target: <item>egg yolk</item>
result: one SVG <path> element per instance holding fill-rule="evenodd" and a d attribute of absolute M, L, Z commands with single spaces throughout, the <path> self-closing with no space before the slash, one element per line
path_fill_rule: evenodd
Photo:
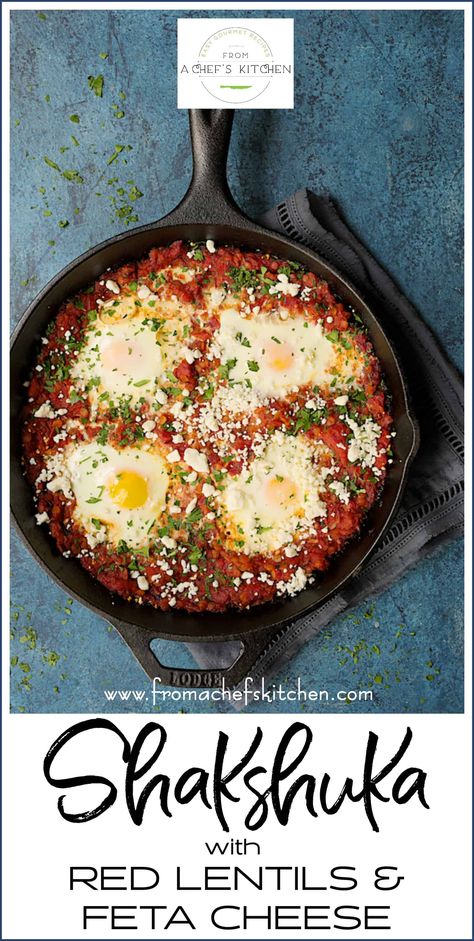
<path fill-rule="evenodd" d="M 133 347 L 128 341 L 120 339 L 109 343 L 102 351 L 101 356 L 103 366 L 110 371 L 118 368 L 122 369 L 126 369 L 130 358 L 134 353 Z"/>
<path fill-rule="evenodd" d="M 273 507 L 277 507 L 288 506 L 291 501 L 295 499 L 297 489 L 295 485 L 290 479 L 282 477 L 276 476 L 267 481 L 264 488 L 264 495 L 266 503 Z"/>
<path fill-rule="evenodd" d="M 117 474 L 108 486 L 108 490 L 110 497 L 114 504 L 124 509 L 135 509 L 143 506 L 147 500 L 148 496 L 148 487 L 147 482 L 141 475 L 134 471 L 125 471 Z"/>
<path fill-rule="evenodd" d="M 264 358 L 266 366 L 273 371 L 280 372 L 286 371 L 291 368 L 294 354 L 292 346 L 285 342 L 278 342 L 271 340 L 265 345 Z"/>

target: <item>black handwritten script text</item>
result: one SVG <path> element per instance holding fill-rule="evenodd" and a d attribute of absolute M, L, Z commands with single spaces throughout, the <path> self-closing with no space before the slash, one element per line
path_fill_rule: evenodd
<path fill-rule="evenodd" d="M 50 785 L 61 790 L 100 784 L 107 788 L 106 796 L 99 804 L 75 813 L 67 811 L 65 793 L 58 799 L 58 809 L 63 819 L 75 823 L 87 822 L 103 814 L 115 803 L 118 793 L 117 785 L 106 777 L 91 773 L 59 778 L 52 774 L 55 757 L 76 737 L 106 729 L 122 743 L 122 758 L 125 765 L 125 800 L 131 819 L 138 827 L 142 824 L 148 800 L 154 794 L 164 816 L 173 817 L 177 807 L 195 800 L 214 812 L 223 830 L 229 832 L 226 810 L 229 802 L 236 804 L 243 802 L 246 811 L 243 823 L 248 830 L 257 830 L 263 826 L 272 811 L 279 825 L 288 825 L 295 798 L 300 794 L 310 817 L 317 818 L 320 814 L 335 815 L 345 802 L 360 803 L 373 830 L 379 831 L 374 809 L 377 802 L 404 805 L 416 798 L 424 808 L 429 809 L 425 794 L 427 774 L 421 768 L 405 765 L 404 760 L 413 737 L 411 729 L 407 728 L 400 745 L 393 756 L 383 765 L 378 759 L 379 736 L 369 732 L 360 770 L 360 781 L 346 776 L 336 798 L 328 796 L 338 787 L 328 771 L 314 773 L 314 756 L 310 755 L 314 735 L 306 723 L 294 722 L 282 735 L 269 768 L 254 761 L 263 738 L 262 729 L 257 729 L 247 749 L 236 763 L 230 764 L 228 756 L 229 736 L 221 731 L 218 735 L 215 752 L 203 767 L 188 767 L 173 779 L 165 770 L 167 732 L 161 724 L 148 721 L 132 744 L 116 724 L 107 719 L 94 718 L 74 724 L 58 737 L 48 751 L 44 761 L 44 774 Z M 135 784 L 151 771 L 154 771 L 137 796 Z M 139 763 L 146 745 L 147 753 L 157 740 L 151 756 Z M 303 762 L 311 768 L 301 769 Z"/>

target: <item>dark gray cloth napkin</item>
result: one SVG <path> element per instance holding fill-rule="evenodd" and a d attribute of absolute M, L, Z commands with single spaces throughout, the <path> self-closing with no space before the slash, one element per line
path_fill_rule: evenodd
<path fill-rule="evenodd" d="M 330 198 L 317 196 L 308 190 L 300 190 L 275 208 L 265 213 L 260 221 L 265 227 L 282 233 L 314 250 L 351 281 L 370 302 L 371 297 L 383 311 L 379 319 L 396 348 L 408 382 L 414 410 L 420 426 L 420 447 L 412 466 L 401 506 L 392 525 L 360 574 L 352 579 L 344 589 L 310 615 L 282 629 L 268 645 L 250 673 L 256 685 L 270 680 L 309 638 L 348 608 L 386 589 L 407 570 L 441 543 L 454 538 L 463 532 L 463 389 L 461 379 L 414 308 L 347 226 Z M 241 647 L 235 642 L 188 645 L 199 666 L 207 668 L 226 666 L 234 660 Z"/>

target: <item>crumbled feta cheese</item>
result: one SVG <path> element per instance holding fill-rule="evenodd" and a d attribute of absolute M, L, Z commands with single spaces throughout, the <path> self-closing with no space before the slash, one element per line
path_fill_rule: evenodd
<path fill-rule="evenodd" d="M 141 575 L 137 578 L 137 585 L 139 589 L 143 591 L 147 591 L 149 589 L 149 585 L 148 581 L 145 576 Z"/>
<path fill-rule="evenodd" d="M 145 300 L 149 299 L 152 292 L 150 290 L 147 285 L 143 284 L 142 284 L 138 287 L 137 294 L 138 298 L 141 300 Z"/>
<path fill-rule="evenodd" d="M 174 450 L 168 453 L 167 457 L 167 461 L 170 463 L 175 463 L 181 460 L 181 457 L 178 450 Z"/>
<path fill-rule="evenodd" d="M 190 515 L 195 508 L 197 504 L 197 498 L 193 498 L 188 504 L 186 507 L 185 512 L 186 515 Z"/>
<path fill-rule="evenodd" d="M 69 493 L 69 480 L 65 477 L 57 477 L 47 483 L 47 488 L 50 492 L 54 493 L 62 490 L 65 494 Z"/>
<path fill-rule="evenodd" d="M 358 425 L 353 419 L 347 417 L 346 422 L 353 433 L 353 437 L 349 443 L 348 454 L 348 458 L 351 463 L 360 462 L 363 467 L 373 467 L 377 456 L 377 444 L 381 431 L 380 426 L 370 418 L 366 419 L 362 425 Z"/>
<path fill-rule="evenodd" d="M 49 400 L 46 400 L 37 410 L 34 414 L 34 418 L 46 418 L 53 419 L 57 416 L 52 408 Z"/>
<path fill-rule="evenodd" d="M 284 553 L 287 558 L 291 558 L 295 557 L 298 553 L 298 549 L 295 545 L 291 544 L 291 545 L 286 546 L 284 550 Z"/>
<path fill-rule="evenodd" d="M 298 593 L 303 588 L 304 588 L 308 580 L 306 575 L 303 569 L 299 566 L 287 582 L 282 580 L 277 583 L 277 590 L 278 594 L 288 594 L 292 596 Z"/>
<path fill-rule="evenodd" d="M 118 284 L 114 281 L 110 279 L 108 279 L 105 285 L 108 290 L 117 295 L 120 294 L 120 288 Z"/>
<path fill-rule="evenodd" d="M 269 295 L 279 294 L 279 293 L 296 297 L 299 292 L 301 285 L 298 283 L 289 282 L 289 278 L 286 274 L 280 273 L 277 276 L 277 284 L 273 285 L 269 290 Z"/>
<path fill-rule="evenodd" d="M 207 428 L 211 431 L 218 431 L 220 426 L 215 416 L 211 413 L 207 413 L 204 418 L 204 423 Z"/>
<path fill-rule="evenodd" d="M 158 402 L 158 403 L 162 405 L 166 404 L 168 397 L 166 393 L 161 389 L 157 389 L 155 393 L 155 398 Z"/>
<path fill-rule="evenodd" d="M 146 420 L 142 425 L 143 431 L 145 432 L 149 432 L 153 431 L 156 426 L 156 422 L 153 420 Z"/>
<path fill-rule="evenodd" d="M 210 239 L 206 241 L 206 248 L 208 252 L 212 254 L 216 252 L 214 241 Z"/>
<path fill-rule="evenodd" d="M 183 409 L 183 403 L 179 401 L 177 401 L 171 406 L 170 411 L 176 419 L 179 416 Z"/>
<path fill-rule="evenodd" d="M 341 395 L 334 399 L 334 404 L 338 406 L 343 406 L 347 404 L 348 400 L 348 396 L 346 395 Z"/>
<path fill-rule="evenodd" d="M 105 528 L 101 528 L 96 531 L 92 533 L 87 534 L 86 540 L 90 548 L 94 548 L 101 543 L 105 542 L 107 535 Z"/>
<path fill-rule="evenodd" d="M 209 469 L 208 461 L 206 455 L 193 448 L 186 448 L 184 454 L 184 459 L 187 464 L 199 473 L 207 473 Z"/>
<path fill-rule="evenodd" d="M 305 402 L 305 407 L 311 410 L 315 410 L 324 408 L 325 404 L 325 400 L 319 397 L 317 399 L 313 398 Z"/>
<path fill-rule="evenodd" d="M 177 542 L 174 538 L 167 536 L 162 536 L 161 539 L 162 544 L 167 548 L 171 550 L 175 549 L 177 546 Z"/>
<path fill-rule="evenodd" d="M 329 483 L 329 489 L 338 497 L 340 501 L 347 505 L 350 499 L 350 493 L 342 481 L 337 480 Z"/>
<path fill-rule="evenodd" d="M 42 513 L 37 513 L 35 516 L 37 525 L 41 525 L 46 522 L 49 522 L 49 518 L 48 513 L 44 512 Z"/>

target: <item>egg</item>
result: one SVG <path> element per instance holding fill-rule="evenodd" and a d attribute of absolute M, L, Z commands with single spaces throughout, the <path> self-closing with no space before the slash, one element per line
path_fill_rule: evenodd
<path fill-rule="evenodd" d="M 227 308 L 221 312 L 220 327 L 215 337 L 214 348 L 222 363 L 226 366 L 229 380 L 250 386 L 262 396 L 283 396 L 295 388 L 306 385 L 328 386 L 333 382 L 335 371 L 339 373 L 337 388 L 343 387 L 345 378 L 361 376 L 363 368 L 363 355 L 354 347 L 341 349 L 327 338 L 320 322 L 315 323 L 300 316 L 289 317 L 285 320 L 281 319 L 278 310 L 269 315 L 243 319 L 235 309 Z"/>
<path fill-rule="evenodd" d="M 85 444 L 68 447 L 63 458 L 64 472 L 69 482 L 69 487 L 76 502 L 74 516 L 88 534 L 90 545 L 106 540 L 116 546 L 121 539 L 131 548 L 146 547 L 150 540 L 150 532 L 158 521 L 165 506 L 168 483 L 168 473 L 164 462 L 159 455 L 132 448 L 117 449 L 108 445 L 101 446 L 93 441 Z"/>
<path fill-rule="evenodd" d="M 162 316 L 161 307 L 149 307 L 151 295 L 146 302 L 140 301 L 137 307 L 137 295 L 111 300 L 100 308 L 97 320 L 92 323 L 83 346 L 71 371 L 71 377 L 76 388 L 85 390 L 95 407 L 115 405 L 118 398 L 125 396 L 133 407 L 140 399 L 151 401 L 157 389 L 167 382 L 165 373 L 173 368 L 182 358 L 182 328 L 180 320 Z"/>
<path fill-rule="evenodd" d="M 310 444 L 301 436 L 289 436 L 277 430 L 261 454 L 252 461 L 238 476 L 229 478 L 218 498 L 221 509 L 221 522 L 224 526 L 229 543 L 249 555 L 276 551 L 293 540 L 294 535 L 310 532 L 315 519 L 326 515 L 326 505 L 320 494 L 325 490 L 325 480 L 330 472 L 330 452 L 323 446 Z"/>

